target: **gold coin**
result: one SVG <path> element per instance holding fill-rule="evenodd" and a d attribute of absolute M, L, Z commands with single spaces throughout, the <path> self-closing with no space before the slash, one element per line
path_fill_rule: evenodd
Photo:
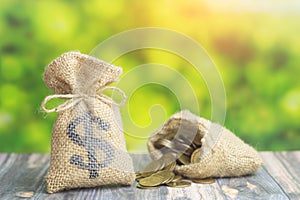
<path fill-rule="evenodd" d="M 171 153 L 166 153 L 168 154 L 165 154 L 160 158 L 162 161 L 164 168 L 168 167 L 168 165 L 170 169 L 171 168 L 174 166 L 171 165 L 174 165 L 175 160 L 176 162 L 176 157 L 175 155 Z M 170 164 L 171 166 L 169 166 Z M 173 167 L 175 168 L 175 166 Z M 176 166 L 176 163 L 175 164 Z"/>
<path fill-rule="evenodd" d="M 176 135 L 176 131 L 172 131 L 174 132 L 170 132 L 169 134 L 165 135 L 164 139 L 171 140 L 173 140 L 175 135 Z"/>
<path fill-rule="evenodd" d="M 193 150 L 193 148 L 188 144 L 192 144 L 190 143 L 184 143 L 176 141 L 174 141 L 174 146 L 173 144 L 174 148 L 176 148 L 182 150 L 190 149 Z"/>
<path fill-rule="evenodd" d="M 163 169 L 163 170 L 174 171 L 174 170 L 176 166 L 176 161 L 174 161 L 172 162 Z"/>
<path fill-rule="evenodd" d="M 192 179 L 191 178 L 192 182 L 200 184 L 210 184 L 215 183 L 215 179 L 211 178 L 207 178 L 205 179 Z"/>
<path fill-rule="evenodd" d="M 174 177 L 175 175 L 172 171 L 162 170 L 163 171 L 159 171 L 153 174 L 152 175 L 145 178 L 140 179 L 139 184 L 143 186 L 155 186 L 160 185 L 166 182 Z"/>
<path fill-rule="evenodd" d="M 192 149 L 188 149 L 184 152 L 182 153 L 186 155 L 189 157 L 191 157 L 191 156 L 194 151 L 194 149 L 190 150 Z"/>
<path fill-rule="evenodd" d="M 163 160 L 161 159 L 157 159 L 159 160 L 155 160 L 151 162 L 144 168 L 142 172 L 140 172 L 141 176 L 145 177 L 149 176 L 154 173 L 158 171 L 159 170 L 161 170 L 164 166 Z"/>
<path fill-rule="evenodd" d="M 180 143 L 177 141 L 178 142 L 174 142 L 174 148 L 177 154 L 181 154 L 183 153 L 188 156 L 189 156 L 193 153 L 194 149 L 194 148 L 186 144 L 182 143 Z"/>
<path fill-rule="evenodd" d="M 173 149 L 169 149 L 173 155 L 175 155 L 176 158 L 177 156 L 177 155 L 182 153 L 182 151 L 178 149 L 174 148 Z"/>
<path fill-rule="evenodd" d="M 140 179 L 139 184 L 143 186 L 157 186 L 159 185 L 165 180 L 164 177 L 160 176 L 155 176 L 151 175 L 151 176 L 144 178 Z"/>
<path fill-rule="evenodd" d="M 192 153 L 190 161 L 192 162 L 190 163 L 196 163 L 200 161 L 200 152 L 201 148 L 196 149 L 193 153 Z"/>
<path fill-rule="evenodd" d="M 161 139 L 157 141 L 156 144 L 157 144 L 170 149 L 173 149 L 173 143 L 169 140 L 165 139 Z"/>
<path fill-rule="evenodd" d="M 193 148 L 192 146 L 191 148 L 191 143 L 179 143 L 178 146 L 179 144 L 182 148 L 186 149 Z"/>
<path fill-rule="evenodd" d="M 162 182 L 162 184 L 164 184 L 172 182 L 175 176 L 174 172 L 173 174 L 170 174 L 169 178 Z"/>
<path fill-rule="evenodd" d="M 142 186 L 142 185 L 138 183 L 137 186 L 137 188 L 144 189 L 156 189 L 159 187 L 157 186 Z"/>
<path fill-rule="evenodd" d="M 191 182 L 182 180 L 179 180 L 181 181 L 167 183 L 166 185 L 170 187 L 180 188 L 185 187 L 187 187 L 191 185 Z"/>
<path fill-rule="evenodd" d="M 172 182 L 176 182 L 182 180 L 183 177 L 179 175 L 175 175 L 175 176 L 172 180 Z"/>
<path fill-rule="evenodd" d="M 191 146 L 194 150 L 200 147 L 201 147 L 201 145 L 199 146 L 197 145 L 193 142 L 191 145 Z"/>
<path fill-rule="evenodd" d="M 184 165 L 186 165 L 190 164 L 190 157 L 186 156 L 187 155 L 182 154 L 177 160 Z"/>
<path fill-rule="evenodd" d="M 166 170 L 161 170 L 163 171 L 160 171 L 150 176 L 156 176 L 161 177 L 161 184 L 163 184 L 167 182 L 172 180 L 175 176 L 174 172 Z"/>
<path fill-rule="evenodd" d="M 167 180 L 163 182 L 163 184 L 167 184 L 168 183 L 173 182 L 173 180 L 175 176 L 175 173 L 174 176 L 171 177 Z"/>
<path fill-rule="evenodd" d="M 182 139 L 182 138 L 178 136 L 179 137 L 175 137 L 173 141 L 176 142 L 182 143 L 186 143 L 186 141 Z"/>
<path fill-rule="evenodd" d="M 202 144 L 201 140 L 202 138 L 199 132 L 198 131 L 194 138 L 193 143 L 197 146 L 201 146 Z"/>
<path fill-rule="evenodd" d="M 165 154 L 160 158 L 149 163 L 143 170 L 140 174 L 143 177 L 147 177 L 158 171 L 163 169 L 168 166 L 169 166 L 168 168 L 173 171 L 176 166 L 176 163 L 174 163 L 176 159 L 175 155 L 171 154 L 173 153 L 168 153 L 166 154 Z"/>
<path fill-rule="evenodd" d="M 141 172 L 141 177 L 137 179 L 141 180 L 139 179 L 144 178 L 150 176 L 154 173 L 155 173 L 155 171 L 152 171 L 148 172 Z"/>
<path fill-rule="evenodd" d="M 190 144 L 192 142 L 190 141 L 189 140 L 189 139 L 183 135 L 181 134 L 179 135 L 177 135 L 179 136 L 175 138 L 182 143 L 186 144 Z"/>
<path fill-rule="evenodd" d="M 171 153 L 168 153 L 164 154 L 161 158 L 162 160 L 171 162 L 175 161 L 175 156 Z"/>
<path fill-rule="evenodd" d="M 143 178 L 143 177 L 140 173 L 136 173 L 136 180 L 139 181 L 139 179 Z"/>

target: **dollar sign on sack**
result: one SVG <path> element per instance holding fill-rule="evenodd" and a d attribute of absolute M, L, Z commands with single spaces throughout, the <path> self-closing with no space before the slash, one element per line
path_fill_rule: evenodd
<path fill-rule="evenodd" d="M 107 167 L 112 161 L 114 156 L 114 152 L 110 144 L 108 144 L 105 140 L 94 137 L 94 123 L 96 123 L 96 127 L 101 131 L 106 131 L 110 128 L 110 124 L 99 118 L 92 116 L 90 112 L 86 112 L 82 117 L 77 118 L 70 122 L 67 129 L 67 134 L 70 139 L 77 145 L 84 147 L 87 151 L 88 163 L 84 163 L 83 157 L 79 155 L 73 155 L 70 159 L 70 163 L 81 169 L 88 170 L 90 174 L 89 178 L 93 179 L 99 177 L 98 170 L 101 168 Z M 96 151 L 99 147 L 105 154 L 105 157 L 101 163 L 98 161 Z M 84 124 L 84 129 L 85 135 L 83 136 L 79 135 L 76 131 L 76 127 L 83 122 Z"/>

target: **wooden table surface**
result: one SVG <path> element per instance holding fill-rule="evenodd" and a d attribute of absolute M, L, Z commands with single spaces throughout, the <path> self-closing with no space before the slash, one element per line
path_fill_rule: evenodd
<path fill-rule="evenodd" d="M 184 188 L 173 188 L 162 186 L 158 189 L 148 190 L 139 189 L 135 187 L 136 183 L 130 187 L 110 187 L 106 186 L 90 189 L 79 189 L 61 192 L 50 195 L 46 193 L 45 177 L 49 164 L 49 154 L 0 154 L 0 199 L 26 199 L 25 197 L 33 196 L 27 199 L 114 199 L 118 200 L 125 199 L 174 199 L 178 200 L 189 199 L 247 199 L 251 200 L 256 199 L 300 199 L 300 151 L 295 151 L 291 152 L 260 152 L 264 165 L 255 175 L 237 178 L 219 178 L 214 184 L 197 184 L 193 183 L 190 187 Z M 135 169 L 139 171 L 150 159 L 145 155 L 131 155 L 134 160 Z"/>

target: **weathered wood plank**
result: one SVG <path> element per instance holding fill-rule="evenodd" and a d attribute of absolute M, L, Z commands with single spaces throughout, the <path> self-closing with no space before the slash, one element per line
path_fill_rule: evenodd
<path fill-rule="evenodd" d="M 261 155 L 263 159 L 265 168 L 268 172 L 280 186 L 290 199 L 300 199 L 300 151 L 296 151 L 298 152 L 262 152 Z"/>
<path fill-rule="evenodd" d="M 248 200 L 259 199 L 263 200 L 268 199 L 288 200 L 289 199 L 284 192 L 280 187 L 267 172 L 263 167 L 254 175 L 249 176 L 234 178 L 222 178 L 217 180 L 222 189 L 223 193 L 226 195 L 227 199 L 235 199 Z"/>
<path fill-rule="evenodd" d="M 104 187 L 95 188 L 87 189 L 80 189 L 72 190 L 56 193 L 50 195 L 44 192 L 38 196 L 35 197 L 35 199 L 54 199 L 52 200 L 61 199 L 66 199 L 66 200 L 70 199 L 74 200 L 89 199 L 121 199 L 135 199 L 135 195 L 134 191 L 132 187 L 108 187 L 104 186 Z"/>
<path fill-rule="evenodd" d="M 8 161 L 9 155 L 7 154 L 0 154 L 0 167 L 1 165 L 0 170 L 0 176 L 1 178 L 1 174 L 5 173 L 6 167 L 6 165 L 9 165 L 9 159 Z"/>
<path fill-rule="evenodd" d="M 300 183 L 299 173 L 300 169 L 300 152 L 289 152 L 275 153 L 265 152 L 261 154 L 264 161 L 264 166 L 256 175 L 237 178 L 226 178 L 218 179 L 216 183 L 207 185 L 193 184 L 189 187 L 185 188 L 171 188 L 164 186 L 154 190 L 143 190 L 135 187 L 136 184 L 130 187 L 116 187 L 106 186 L 97 188 L 85 189 L 78 189 L 66 191 L 49 195 L 46 191 L 45 177 L 49 164 L 49 154 L 0 154 L 0 199 L 20 199 L 20 194 L 27 195 L 32 193 L 32 199 L 126 199 L 224 199 L 300 199 L 300 191 L 299 187 Z M 132 155 L 134 162 L 135 170 L 141 170 L 150 160 L 149 156 L 136 154 Z"/>
<path fill-rule="evenodd" d="M 24 192 L 32 192 L 35 194 L 42 191 L 38 190 L 44 181 L 44 176 L 48 167 L 49 159 L 49 155 L 45 154 L 9 154 L 7 161 L 1 165 L 1 168 L 4 169 L 5 173 L 1 173 L 0 194 L 0 199 L 15 199 Z"/>
<path fill-rule="evenodd" d="M 226 199 L 226 198 L 222 191 L 220 187 L 217 183 L 209 184 L 199 184 L 191 183 L 193 184 L 189 187 L 178 190 L 178 188 L 169 188 L 168 187 L 170 196 L 174 198 L 177 197 L 181 197 L 181 199 L 199 199 L 203 200 L 210 199 L 222 199 L 220 200 Z"/>
<path fill-rule="evenodd" d="M 8 154 L 2 154 L 4 153 L 0 154 L 0 167 L 4 162 L 5 164 L 5 161 L 8 156 Z"/>

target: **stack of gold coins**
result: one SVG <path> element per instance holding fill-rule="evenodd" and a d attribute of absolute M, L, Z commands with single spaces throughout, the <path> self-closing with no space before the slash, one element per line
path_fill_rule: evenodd
<path fill-rule="evenodd" d="M 176 165 L 176 159 L 174 155 L 170 153 L 168 153 L 163 155 L 160 159 L 156 160 L 153 161 L 146 166 L 143 171 L 136 174 L 136 178 L 138 182 L 137 187 L 139 188 L 148 189 L 152 189 L 157 187 L 161 185 L 166 185 L 172 187 L 185 187 L 190 185 L 192 184 L 188 181 L 184 181 L 182 176 L 174 174 L 174 170 Z"/>
<path fill-rule="evenodd" d="M 158 139 L 154 145 L 158 149 L 163 153 L 162 157 L 149 163 L 141 172 L 136 172 L 136 179 L 138 182 L 137 187 L 144 189 L 152 189 L 156 188 L 161 185 L 166 185 L 170 187 L 186 187 L 191 185 L 190 181 L 175 173 L 174 170 L 177 165 L 186 165 L 191 163 L 195 163 L 200 156 L 200 150 L 203 140 L 198 133 L 192 140 L 190 140 L 182 134 L 176 137 L 174 133 L 170 133 L 167 137 Z M 216 180 L 209 178 L 207 179 L 191 179 L 194 183 L 205 184 L 214 183 Z"/>

